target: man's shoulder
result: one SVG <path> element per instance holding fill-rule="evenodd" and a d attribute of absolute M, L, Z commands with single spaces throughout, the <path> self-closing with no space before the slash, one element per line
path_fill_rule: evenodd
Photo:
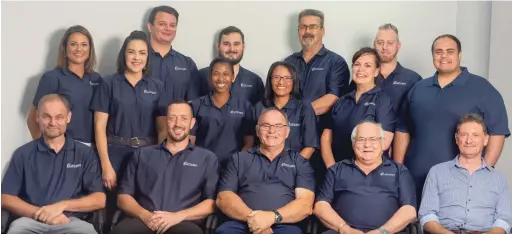
<path fill-rule="evenodd" d="M 39 140 L 36 139 L 22 145 L 16 149 L 13 153 L 11 160 L 15 158 L 17 159 L 21 159 L 27 157 L 33 152 L 38 149 L 37 148 L 37 147 Z"/>
<path fill-rule="evenodd" d="M 260 76 L 248 69 L 244 67 L 240 67 L 244 70 L 245 74 L 243 75 L 250 79 L 252 79 L 258 81 L 262 81 Z"/>
<path fill-rule="evenodd" d="M 404 77 L 411 81 L 416 82 L 422 80 L 422 77 L 416 72 L 408 68 L 402 66 L 402 68 L 400 72 L 402 75 Z"/>
<path fill-rule="evenodd" d="M 452 168 L 454 164 L 452 160 L 444 162 L 435 165 L 429 170 L 429 174 L 433 174 L 431 175 L 436 176 L 439 174 L 444 173 L 448 171 L 451 166 Z"/>
<path fill-rule="evenodd" d="M 343 57 L 337 53 L 326 48 L 326 55 L 327 55 L 335 62 L 344 62 L 346 63 L 345 59 L 343 58 L 345 57 Z"/>
<path fill-rule="evenodd" d="M 192 58 L 191 57 L 180 52 L 176 50 L 174 50 L 175 56 L 186 61 L 190 62 L 194 62 Z"/>
<path fill-rule="evenodd" d="M 211 151 L 205 148 L 198 146 L 194 146 L 192 152 L 195 155 L 209 161 L 211 160 L 216 161 L 218 160 L 217 156 Z"/>

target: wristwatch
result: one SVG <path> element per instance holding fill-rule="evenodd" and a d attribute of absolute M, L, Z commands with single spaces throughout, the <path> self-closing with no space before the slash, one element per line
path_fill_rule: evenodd
<path fill-rule="evenodd" d="M 275 215 L 275 224 L 280 224 L 282 221 L 282 217 L 278 211 L 276 210 L 273 211 Z"/>
<path fill-rule="evenodd" d="M 389 231 L 383 228 L 379 228 L 380 234 L 389 234 Z"/>

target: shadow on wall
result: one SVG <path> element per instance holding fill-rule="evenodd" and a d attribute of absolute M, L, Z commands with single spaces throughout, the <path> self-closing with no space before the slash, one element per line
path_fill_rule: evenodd
<path fill-rule="evenodd" d="M 97 71 L 104 77 L 113 74 L 117 72 L 117 58 L 123 42 L 121 38 L 116 37 L 112 37 L 107 40 L 103 45 L 101 52 L 99 55 L 100 61 L 97 67 Z M 99 52 L 97 48 L 96 50 L 97 54 Z M 130 35 L 128 33 L 126 36 Z"/>
<path fill-rule="evenodd" d="M 148 38 L 149 40 L 149 31 L 147 26 L 149 17 L 151 12 L 153 8 L 154 7 L 151 7 L 146 10 L 143 16 L 141 24 L 141 30 L 147 33 Z"/>
<path fill-rule="evenodd" d="M 300 51 L 302 47 L 298 38 L 298 13 L 296 14 L 291 14 L 288 19 L 289 21 L 288 34 L 287 32 L 288 37 L 287 38 L 288 40 L 287 45 L 289 45 L 289 50 L 291 50 L 292 51 L 288 54 L 294 53 Z M 288 55 L 287 54 L 286 57 L 282 59 L 284 60 Z"/>
<path fill-rule="evenodd" d="M 219 56 L 219 52 L 217 46 L 218 39 L 218 35 L 219 35 L 223 28 L 220 29 L 219 28 L 213 36 L 212 50 L 211 59 L 210 57 L 207 61 L 207 64 L 208 64 L 215 58 Z M 209 65 L 205 65 L 207 66 Z"/>

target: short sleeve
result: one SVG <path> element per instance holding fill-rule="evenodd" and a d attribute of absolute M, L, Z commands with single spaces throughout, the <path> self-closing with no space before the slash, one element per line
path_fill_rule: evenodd
<path fill-rule="evenodd" d="M 211 157 L 208 157 L 207 168 L 207 170 L 205 174 L 205 181 L 206 179 L 205 185 L 202 192 L 204 198 L 207 199 L 211 199 L 215 200 L 216 198 L 216 189 L 219 178 L 220 167 L 219 164 L 217 157 L 213 153 L 209 152 L 211 155 Z"/>
<path fill-rule="evenodd" d="M 133 157 L 130 157 L 128 164 L 125 170 L 125 174 L 123 175 L 118 188 L 118 194 L 127 194 L 132 196 L 135 195 L 136 187 L 135 180 L 136 182 L 137 171 L 137 167 L 139 159 L 141 153 L 141 149 L 137 149 L 133 154 Z"/>
<path fill-rule="evenodd" d="M 310 147 L 315 148 L 319 147 L 319 138 L 318 133 L 317 118 L 311 103 L 307 102 L 303 103 L 304 107 L 302 111 L 303 111 L 303 117 L 304 115 L 302 126 L 301 124 L 302 130 L 302 139 L 304 147 Z"/>
<path fill-rule="evenodd" d="M 295 181 L 296 183 L 296 188 L 300 188 L 307 189 L 313 192 L 315 191 L 315 180 L 314 171 L 311 165 L 309 160 L 306 159 L 297 153 L 297 161 L 296 159 L 297 172 Z"/>
<path fill-rule="evenodd" d="M 413 207 L 417 208 L 417 201 L 415 185 L 414 181 L 411 174 L 405 166 L 401 165 L 399 166 L 400 170 L 400 174 L 398 179 L 399 193 L 399 202 L 400 206 L 409 205 L 413 206 Z"/>
<path fill-rule="evenodd" d="M 416 85 L 415 85 L 408 91 L 401 103 L 401 105 L 398 109 L 399 111 L 397 120 L 396 131 L 407 133 L 410 131 L 411 120 L 410 119 L 410 102 Z"/>
<path fill-rule="evenodd" d="M 104 192 L 104 187 L 102 181 L 102 177 L 100 167 L 98 160 L 98 157 L 94 150 L 91 148 L 87 154 L 86 158 L 85 163 L 84 173 L 82 181 L 84 190 L 88 194 L 96 192 Z"/>
<path fill-rule="evenodd" d="M 254 109 L 252 105 L 248 102 L 246 102 L 245 107 L 245 113 L 244 118 L 242 123 L 243 133 L 244 131 L 244 136 L 250 135 L 254 135 L 255 133 L 255 128 L 256 122 L 254 118 L 255 114 L 254 113 Z"/>
<path fill-rule="evenodd" d="M 165 93 L 165 89 L 163 83 L 157 83 L 157 87 L 159 90 L 159 94 L 160 94 L 157 105 L 156 115 L 159 116 L 167 116 L 167 112 L 168 106 L 170 103 L 168 103 L 164 93 Z M 155 77 L 154 79 L 156 79 Z"/>
<path fill-rule="evenodd" d="M 210 91 L 209 76 L 209 69 L 210 68 L 206 67 L 201 69 L 198 71 L 199 76 L 200 88 L 199 96 L 203 96 L 208 95 Z"/>
<path fill-rule="evenodd" d="M 201 82 L 199 72 L 197 68 L 196 63 L 191 59 L 190 58 L 189 67 L 190 73 L 190 77 L 191 81 L 189 82 L 189 86 L 186 93 L 186 100 L 189 101 L 194 100 L 200 97 L 201 87 Z"/>
<path fill-rule="evenodd" d="M 191 102 L 192 111 L 193 116 L 196 120 L 194 125 L 190 132 L 190 135 L 195 136 L 196 136 L 199 126 L 200 122 L 198 116 L 201 103 L 201 101 L 200 99 L 196 99 Z"/>
<path fill-rule="evenodd" d="M 222 171 L 219 179 L 218 188 L 218 192 L 227 191 L 231 191 L 237 194 L 238 190 L 238 186 L 239 180 L 238 176 L 239 172 L 239 153 L 235 153 L 232 157 L 230 157 L 226 163 L 225 167 Z"/>
<path fill-rule="evenodd" d="M 265 91 L 263 82 L 261 78 L 257 75 L 255 76 L 256 80 L 256 90 L 254 94 L 251 98 L 250 102 L 252 103 L 250 104 L 255 104 L 260 101 L 264 99 L 264 95 Z"/>
<path fill-rule="evenodd" d="M 440 205 L 439 198 L 439 191 L 438 189 L 436 167 L 432 167 L 427 176 L 423 189 L 421 204 L 418 213 L 418 217 L 422 226 L 426 223 L 430 221 L 439 221 L 439 216 L 438 218 Z"/>
<path fill-rule="evenodd" d="M 34 107 L 37 107 L 39 102 L 42 97 L 49 94 L 56 93 L 58 90 L 58 77 L 52 72 L 48 72 L 43 75 L 39 81 L 39 83 L 32 103 Z"/>
<path fill-rule="evenodd" d="M 508 118 L 507 113 L 503 99 L 499 92 L 492 86 L 490 91 L 486 97 L 484 105 L 485 110 L 484 111 L 483 117 L 488 129 L 489 135 L 503 135 L 507 137 L 511 134 L 508 125 Z"/>
<path fill-rule="evenodd" d="M 383 92 L 381 92 L 381 96 L 380 96 L 377 108 L 376 116 L 377 120 L 376 121 L 381 124 L 383 129 L 386 131 L 390 132 L 394 132 L 397 120 L 394 110 L 394 107 L 390 98 Z"/>
<path fill-rule="evenodd" d="M 348 66 L 344 59 L 340 57 L 339 59 L 336 59 L 334 63 L 330 66 L 329 75 L 327 81 L 327 94 L 332 94 L 340 97 L 346 93 L 348 89 L 349 81 L 350 78 Z"/>
<path fill-rule="evenodd" d="M 3 178 L 1 189 L 1 193 L 15 196 L 19 196 L 22 191 L 24 183 L 24 171 L 23 156 L 18 149 L 14 152 L 7 170 Z"/>
<path fill-rule="evenodd" d="M 316 201 L 325 201 L 329 203 L 333 202 L 334 196 L 334 189 L 336 178 L 336 174 L 339 164 L 335 164 L 335 165 L 328 168 L 320 187 L 317 193 L 316 197 Z"/>
<path fill-rule="evenodd" d="M 110 114 L 110 105 L 112 97 L 111 94 L 111 88 L 113 81 L 113 77 L 109 77 L 110 80 L 106 80 L 106 81 L 101 83 L 95 93 L 91 102 L 90 109 L 94 111 Z"/>

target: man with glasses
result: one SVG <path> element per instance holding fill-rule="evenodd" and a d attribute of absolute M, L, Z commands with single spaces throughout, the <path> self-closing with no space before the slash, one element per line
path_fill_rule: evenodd
<path fill-rule="evenodd" d="M 364 233 L 375 234 L 400 233 L 410 223 L 416 219 L 416 196 L 413 178 L 406 167 L 383 156 L 382 143 L 384 139 L 384 131 L 380 124 L 367 121 L 359 124 L 352 130 L 352 143 L 356 158 L 343 160 L 330 167 L 318 192 L 314 212 L 321 222 L 329 229 L 323 234 L 333 234 L 337 233 L 350 234 L 360 234 Z"/>
<path fill-rule="evenodd" d="M 235 154 L 229 159 L 225 168 L 221 174 L 218 188 L 217 205 L 223 213 L 233 220 L 222 224 L 216 231 L 217 234 L 243 234 L 258 233 L 293 234 L 302 233 L 301 229 L 297 224 L 311 214 L 314 197 L 315 182 L 312 169 L 308 161 L 296 152 L 285 148 L 285 141 L 290 131 L 286 114 L 278 109 L 272 108 L 263 111 L 256 126 L 257 134 L 261 143 L 258 147 L 254 147 L 247 152 L 240 152 Z"/>

